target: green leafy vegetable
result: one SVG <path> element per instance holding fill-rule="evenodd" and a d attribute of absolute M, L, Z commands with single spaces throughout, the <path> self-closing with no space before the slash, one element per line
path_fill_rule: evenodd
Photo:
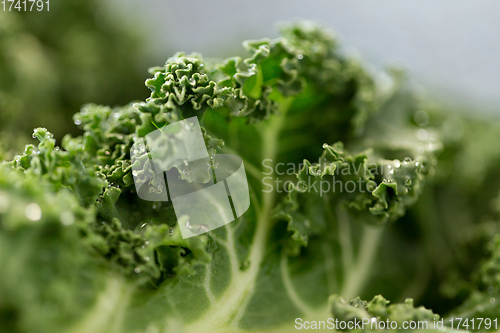
<path fill-rule="evenodd" d="M 33 131 L 40 144 L 29 146 L 0 170 L 0 250 L 0 324 L 11 332 L 288 332 L 295 329 L 296 318 L 312 321 L 367 319 L 434 323 L 440 316 L 412 303 L 428 305 L 444 317 L 449 313 L 493 318 L 498 312 L 490 299 L 497 293 L 498 240 L 493 247 L 493 256 L 480 269 L 476 264 L 497 218 L 491 203 L 499 190 L 483 190 L 489 184 L 499 185 L 499 177 L 491 173 L 500 162 L 500 148 L 483 151 L 481 144 L 499 133 L 494 125 L 468 121 L 423 103 L 397 70 L 371 74 L 358 60 L 343 55 L 330 31 L 307 22 L 284 26 L 279 39 L 245 42 L 249 59 L 204 60 L 201 55 L 177 53 L 162 66 L 151 69 L 152 78 L 145 81 L 152 94 L 146 101 L 115 108 L 89 104 L 73 117 L 85 133 L 77 137 L 65 136 L 59 148 L 46 128 Z M 148 202 L 138 198 L 133 182 L 130 149 L 135 142 L 156 129 L 191 116 L 199 117 L 209 154 L 232 153 L 244 159 L 252 204 L 245 214 L 233 222 L 199 237 L 183 238 L 171 202 Z M 379 293 L 399 303 L 390 305 Z M 476 194 L 481 195 L 481 206 L 476 208 Z M 468 273 L 478 269 L 480 279 Z M 456 163 L 474 163 L 459 168 Z"/>

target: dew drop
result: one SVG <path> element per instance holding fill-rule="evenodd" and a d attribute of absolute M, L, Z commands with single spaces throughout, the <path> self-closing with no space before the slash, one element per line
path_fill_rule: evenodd
<path fill-rule="evenodd" d="M 62 224 L 67 226 L 73 224 L 75 220 L 75 218 L 72 212 L 68 211 L 67 211 L 60 213 L 60 219 Z"/>
<path fill-rule="evenodd" d="M 150 258 L 148 257 L 144 257 L 144 260 L 145 262 L 149 262 Z"/>
<path fill-rule="evenodd" d="M 171 237 L 172 236 L 174 232 L 175 231 L 171 228 L 168 229 L 168 233 Z"/>
<path fill-rule="evenodd" d="M 429 121 L 429 117 L 426 111 L 422 110 L 418 111 L 414 114 L 414 119 L 418 126 L 424 126 L 428 125 Z"/>
<path fill-rule="evenodd" d="M 404 160 L 405 165 L 406 164 L 411 162 L 412 161 L 410 157 L 405 157 Z"/>
<path fill-rule="evenodd" d="M 41 209 L 39 205 L 35 203 L 31 203 L 27 205 L 25 209 L 25 214 L 28 219 L 32 221 L 37 221 L 41 219 L 42 213 Z"/>
<path fill-rule="evenodd" d="M 297 57 L 300 61 L 301 60 L 304 58 L 302 54 L 298 54 L 300 55 L 297 55 Z"/>
<path fill-rule="evenodd" d="M 195 78 L 191 78 L 188 80 L 189 84 L 190 84 L 194 86 L 196 83 L 197 82 L 193 79 Z"/>
<path fill-rule="evenodd" d="M 144 228 L 147 224 L 148 223 L 143 223 L 140 228 Z"/>
<path fill-rule="evenodd" d="M 137 266 L 134 270 L 135 273 L 137 274 L 141 272 L 141 269 L 138 267 Z"/>
<path fill-rule="evenodd" d="M 410 186 L 412 185 L 412 181 L 410 177 L 408 176 L 406 176 L 405 179 L 405 184 L 406 186 Z"/>
<path fill-rule="evenodd" d="M 109 151 L 105 151 L 105 155 L 110 155 L 110 152 Z"/>
<path fill-rule="evenodd" d="M 424 141 L 428 139 L 428 132 L 424 129 L 420 129 L 417 133 L 417 135 L 418 139 Z"/>
<path fill-rule="evenodd" d="M 75 125 L 79 126 L 79 124 L 80 126 L 82 122 L 81 121 L 81 120 L 78 119 L 74 121 Z"/>
<path fill-rule="evenodd" d="M 492 294 L 494 290 L 493 286 L 489 286 L 487 289 L 487 292 L 490 294 Z"/>
<path fill-rule="evenodd" d="M 496 302 L 496 299 L 492 297 L 491 299 L 490 297 L 490 303 L 493 304 Z"/>

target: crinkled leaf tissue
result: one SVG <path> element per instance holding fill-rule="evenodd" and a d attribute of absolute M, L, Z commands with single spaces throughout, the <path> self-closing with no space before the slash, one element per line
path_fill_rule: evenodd
<path fill-rule="evenodd" d="M 306 21 L 283 26 L 279 39 L 244 42 L 249 58 L 203 59 L 201 55 L 177 53 L 162 66 L 152 68 L 146 85 L 152 93 L 145 101 L 114 108 L 89 104 L 73 116 L 83 134 L 76 137 L 66 136 L 58 146 L 49 130 L 38 128 L 33 133 L 39 144 L 26 146 L 25 151 L 0 167 L 0 328 L 5 332 L 149 332 L 294 332 L 296 318 L 313 321 L 329 319 L 420 320 L 432 322 L 440 318 L 497 318 L 500 314 L 497 298 L 500 292 L 500 238 L 494 235 L 498 223 L 500 176 L 500 131 L 495 123 L 465 118 L 425 100 L 399 69 L 369 70 L 360 60 L 342 53 L 332 32 Z M 140 156 L 130 156 L 151 132 L 192 117 L 198 119 L 207 161 L 225 153 L 241 157 L 246 173 L 250 202 L 248 210 L 233 221 L 196 236 L 183 238 L 181 227 L 190 221 L 188 215 L 177 216 L 171 200 L 141 199 L 134 182 L 134 169 L 141 163 Z M 143 181 L 155 188 L 165 179 L 146 175 Z M 301 165 L 295 173 L 275 172 L 292 165 Z M 202 172 L 181 177 L 202 178 Z"/>

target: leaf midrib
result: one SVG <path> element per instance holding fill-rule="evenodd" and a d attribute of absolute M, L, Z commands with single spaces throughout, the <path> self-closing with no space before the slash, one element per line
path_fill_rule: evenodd
<path fill-rule="evenodd" d="M 209 332 L 208 330 L 215 332 L 221 332 L 230 325 L 236 330 L 239 320 L 243 314 L 250 299 L 254 292 L 255 282 L 264 257 L 265 248 L 271 226 L 270 219 L 271 211 L 275 204 L 276 196 L 276 191 L 263 192 L 262 199 L 261 210 L 257 219 L 257 225 L 249 255 L 250 266 L 243 272 L 238 270 L 235 276 L 233 275 L 230 284 L 223 294 L 216 302 L 214 306 L 199 320 L 187 327 L 186 331 L 198 332 L 202 331 Z M 278 148 L 279 137 L 285 121 L 285 115 L 288 108 L 288 103 L 283 103 L 282 111 L 280 115 L 273 115 L 268 120 L 263 122 L 258 125 L 259 133 L 261 137 L 262 149 L 262 160 L 271 160 L 273 165 L 275 164 L 279 149 Z M 227 228 L 228 233 L 232 232 L 231 228 Z M 232 269 L 233 274 L 236 270 Z"/>

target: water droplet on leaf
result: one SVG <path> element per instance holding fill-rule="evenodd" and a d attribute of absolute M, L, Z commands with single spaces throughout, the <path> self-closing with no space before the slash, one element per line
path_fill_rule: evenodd
<path fill-rule="evenodd" d="M 417 133 L 417 135 L 418 139 L 424 141 L 428 139 L 428 132 L 424 129 L 420 129 Z"/>
<path fill-rule="evenodd" d="M 64 225 L 70 225 L 74 223 L 75 219 L 75 218 L 72 212 L 68 211 L 64 211 L 66 212 L 62 212 L 60 216 L 61 222 Z"/>
<path fill-rule="evenodd" d="M 405 184 L 406 186 L 410 186 L 412 185 L 412 181 L 410 177 L 408 176 L 406 176 L 405 179 Z"/>
<path fill-rule="evenodd" d="M 428 125 L 429 121 L 429 117 L 426 111 L 422 110 L 418 111 L 414 114 L 414 119 L 418 126 L 424 126 Z"/>
<path fill-rule="evenodd" d="M 42 216 L 42 212 L 40 207 L 38 204 L 34 203 L 31 203 L 27 205 L 25 209 L 25 214 L 28 219 L 32 221 L 36 221 L 40 220 Z"/>

